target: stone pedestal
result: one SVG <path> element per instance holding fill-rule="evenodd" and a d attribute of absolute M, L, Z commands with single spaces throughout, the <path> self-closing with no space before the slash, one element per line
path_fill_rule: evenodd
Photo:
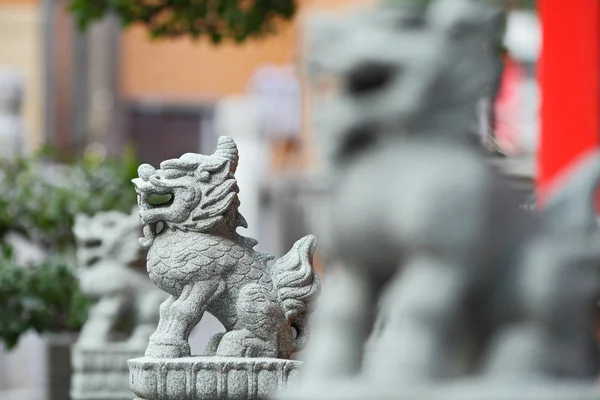
<path fill-rule="evenodd" d="M 61 400 L 68 399 L 71 382 L 72 372 L 72 367 L 70 363 L 72 356 L 72 347 L 78 338 L 77 334 L 63 333 L 58 333 L 54 334 L 44 334 L 46 346 L 46 379 L 45 388 L 46 400 Z"/>
<path fill-rule="evenodd" d="M 600 400 L 600 393 L 595 385 L 583 382 L 548 382 L 531 380 L 527 382 L 510 380 L 497 382 L 491 381 L 459 381 L 451 383 L 427 386 L 420 386 L 412 384 L 397 386 L 382 382 L 378 384 L 358 378 L 352 381 L 327 383 L 322 385 L 305 385 L 301 387 L 291 387 L 290 390 L 277 396 L 277 400 L 328 400 L 333 399 L 356 400 L 370 399 L 385 400 L 474 400 L 536 400 L 541 399 L 564 400 Z"/>
<path fill-rule="evenodd" d="M 133 397 L 129 383 L 129 373 L 127 360 L 139 356 L 145 352 L 143 348 L 133 349 L 125 343 L 112 343 L 92 348 L 75 344 L 72 350 L 72 361 L 73 375 L 71 381 L 71 400 L 129 400 Z"/>
<path fill-rule="evenodd" d="M 266 399 L 273 391 L 280 390 L 288 384 L 297 381 L 302 362 L 291 360 L 264 358 L 192 357 L 173 359 L 156 359 L 144 357 L 129 360 L 129 367 L 131 374 L 131 388 L 136 395 L 138 400 L 197 400 L 201 399 L 238 400 L 259 400 Z"/>

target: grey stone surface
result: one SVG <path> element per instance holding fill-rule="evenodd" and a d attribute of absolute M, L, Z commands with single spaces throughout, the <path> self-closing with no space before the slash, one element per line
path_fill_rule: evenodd
<path fill-rule="evenodd" d="M 483 97 L 488 97 L 494 83 L 497 66 L 497 38 L 502 30 L 503 14 L 485 6 L 485 2 L 469 0 L 437 0 L 425 11 L 420 7 L 391 6 L 357 12 L 344 19 L 318 18 L 309 23 L 307 35 L 311 50 L 307 57 L 307 72 L 315 85 L 321 85 L 324 79 L 332 78 L 341 95 L 324 99 L 315 99 L 315 126 L 320 140 L 319 147 L 324 153 L 326 162 L 336 160 L 336 156 L 347 150 L 343 146 L 359 147 L 367 143 L 358 141 L 372 132 L 371 139 L 384 140 L 412 137 L 418 133 L 419 137 L 452 142 L 471 142 L 471 126 L 476 116 L 476 103 Z M 479 68 L 464 67 L 470 62 Z"/>
<path fill-rule="evenodd" d="M 137 207 L 129 214 L 114 211 L 98 213 L 92 217 L 77 215 L 73 230 L 77 241 L 77 273 L 83 293 L 94 301 L 87 320 L 72 351 L 72 366 L 71 397 L 75 400 L 106 400 L 131 399 L 132 395 L 129 386 L 127 359 L 142 356 L 150 336 L 156 327 L 159 319 L 158 307 L 167 297 L 151 283 L 146 275 L 129 265 L 137 258 L 139 250 L 137 241 L 141 230 Z"/>
<path fill-rule="evenodd" d="M 267 358 L 245 358 L 212 356 L 214 357 L 195 357 L 172 359 L 138 358 L 129 362 L 131 374 L 131 386 L 134 392 L 143 400 L 173 399 L 183 400 L 210 399 L 231 399 L 248 400 L 263 399 L 270 395 L 275 390 L 297 380 L 301 365 L 301 361 Z"/>
<path fill-rule="evenodd" d="M 189 153 L 175 159 L 163 161 L 158 169 L 146 164 L 139 166 L 139 177 L 133 180 L 138 196 L 139 214 L 144 225 L 144 236 L 139 243 L 148 250 L 147 267 L 151 281 L 171 296 L 160 307 L 160 323 L 150 338 L 145 354 L 151 361 L 136 359 L 129 365 L 153 365 L 157 362 L 174 362 L 185 370 L 192 370 L 199 361 L 190 357 L 188 338 L 191 330 L 202 318 L 205 311 L 213 315 L 223 324 L 226 331 L 214 336 L 206 347 L 205 356 L 215 356 L 211 364 L 241 366 L 249 363 L 244 358 L 267 358 L 271 369 L 305 347 L 308 337 L 308 318 L 313 310 L 320 288 L 319 280 L 312 266 L 312 259 L 317 240 L 310 235 L 298 240 L 287 254 L 271 265 L 267 264 L 274 256 L 254 250 L 256 240 L 239 235 L 235 229 L 248 225 L 239 211 L 238 186 L 234 175 L 238 164 L 238 148 L 230 137 L 220 136 L 214 155 L 204 155 Z M 252 384 L 245 375 L 237 377 L 229 373 L 227 382 L 249 391 Z M 209 386 L 213 379 L 225 379 L 217 367 L 199 381 Z M 143 383 L 133 387 L 136 394 L 144 398 Z M 186 393 L 197 393 L 190 386 L 192 382 L 186 381 Z M 269 379 L 271 390 L 280 384 Z M 168 196 L 157 202 L 156 195 Z M 181 388 L 167 386 L 182 394 Z M 164 398 L 180 398 L 173 393 Z"/>
<path fill-rule="evenodd" d="M 524 211 L 504 172 L 487 162 L 481 150 L 469 143 L 467 132 L 475 104 L 489 89 L 499 57 L 494 44 L 499 28 L 499 10 L 476 0 L 433 0 L 427 8 L 401 7 L 364 12 L 350 18 L 347 25 L 323 22 L 313 27 L 318 49 L 311 62 L 314 81 L 331 74 L 341 90 L 326 100 L 315 101 L 318 133 L 324 153 L 328 186 L 322 202 L 321 235 L 327 269 L 320 306 L 313 319 L 311 344 L 306 351 L 302 382 L 279 396 L 283 399 L 434 399 L 439 398 L 468 399 L 600 399 L 600 394 L 592 383 L 598 372 L 598 347 L 594 333 L 596 301 L 600 296 L 600 236 L 594 205 L 600 174 L 600 152 L 589 154 L 568 173 L 541 214 Z"/>
<path fill-rule="evenodd" d="M 409 386 L 400 387 L 391 385 L 370 385 L 355 379 L 347 379 L 332 385 L 300 386 L 294 388 L 285 394 L 285 399 L 294 400 L 331 400 L 335 399 L 354 400 L 376 399 L 381 400 L 509 400 L 596 400 L 600 398 L 597 387 L 588 383 L 582 383 L 577 381 L 556 383 L 552 382 L 547 382 L 543 385 L 533 382 L 516 385 L 511 382 L 491 382 L 471 381 L 452 383 L 441 383 L 437 385 Z"/>

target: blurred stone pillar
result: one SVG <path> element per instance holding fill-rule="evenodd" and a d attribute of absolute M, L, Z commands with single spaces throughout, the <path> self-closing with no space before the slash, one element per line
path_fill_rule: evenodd
<path fill-rule="evenodd" d="M 75 22 L 67 9 L 68 5 L 67 0 L 44 0 L 43 7 L 44 23 L 45 83 L 45 122 L 47 143 L 57 148 L 64 154 L 83 151 L 87 144 L 95 142 L 101 144 L 92 148 L 102 153 L 118 153 L 122 146 L 119 133 L 120 129 L 119 82 L 118 77 L 120 28 L 117 16 L 109 15 L 102 20 L 93 24 L 84 33 L 76 29 Z"/>
<path fill-rule="evenodd" d="M 78 47 L 74 27 L 73 20 L 67 9 L 67 0 L 43 0 L 43 12 L 44 28 L 43 26 L 45 85 L 44 102 L 45 106 L 44 119 L 46 143 L 60 151 L 61 155 L 65 156 L 70 152 L 74 135 L 73 130 L 75 125 L 73 121 L 74 112 L 75 92 L 73 88 L 74 81 L 73 77 L 77 75 L 73 68 L 78 65 L 74 60 L 74 54 Z"/>
<path fill-rule="evenodd" d="M 85 102 L 86 106 L 85 119 L 85 144 L 91 146 L 86 149 L 106 154 L 119 154 L 122 147 L 120 140 L 120 118 L 119 69 L 119 47 L 120 29 L 118 17 L 109 14 L 106 18 L 90 27 L 87 43 L 87 69 L 85 74 L 87 91 Z"/>
<path fill-rule="evenodd" d="M 18 71 L 8 68 L 0 68 L 0 158 L 12 158 L 22 153 L 24 149 L 25 134 L 21 114 L 21 107 L 23 100 L 24 89 L 23 80 Z"/>

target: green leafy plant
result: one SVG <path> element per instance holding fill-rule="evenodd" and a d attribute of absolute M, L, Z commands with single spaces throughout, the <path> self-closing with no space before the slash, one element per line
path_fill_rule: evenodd
<path fill-rule="evenodd" d="M 130 180 L 136 176 L 138 163 L 133 156 L 127 155 L 119 160 L 98 160 L 89 157 L 74 161 L 69 165 L 52 165 L 46 155 L 39 155 L 34 157 L 0 161 L 0 191 L 4 194 L 0 198 L 0 239 L 7 231 L 15 231 L 52 252 L 62 252 L 67 251 L 74 246 L 72 227 L 75 215 L 79 213 L 93 214 L 99 211 L 114 210 L 129 212 L 136 203 L 136 195 Z"/>
<path fill-rule="evenodd" d="M 78 280 L 73 272 L 73 268 L 58 260 L 48 259 L 35 268 L 28 268 L 28 287 L 38 306 L 31 314 L 30 326 L 38 332 L 44 332 L 49 331 L 54 332 L 75 331 L 80 329 L 87 317 L 89 302 L 80 290 Z"/>
<path fill-rule="evenodd" d="M 2 246 L 0 256 L 0 302 L 2 306 L 0 310 L 0 339 L 8 350 L 16 346 L 21 335 L 33 328 L 37 333 L 75 331 L 80 329 L 86 319 L 89 306 L 89 302 L 81 292 L 76 278 L 71 267 L 62 262 L 50 258 L 38 266 L 19 266 L 15 261 L 10 247 Z"/>
<path fill-rule="evenodd" d="M 125 26 L 137 23 L 147 26 L 153 37 L 167 37 L 190 36 L 194 38 L 207 38 L 215 45 L 225 40 L 242 42 L 249 38 L 260 37 L 274 32 L 278 22 L 292 19 L 297 9 L 297 0 L 130 0 L 71 0 L 70 9 L 81 29 L 86 29 L 91 23 L 100 19 L 109 12 L 115 13 Z"/>
<path fill-rule="evenodd" d="M 51 163 L 51 152 L 45 151 L 32 157 L 0 161 L 0 265 L 0 340 L 9 348 L 14 347 L 22 334 L 32 329 L 40 333 L 51 332 L 78 331 L 86 319 L 89 303 L 80 290 L 69 255 L 76 248 L 72 231 L 75 215 L 79 213 L 94 214 L 99 211 L 118 210 L 129 212 L 136 203 L 136 195 L 130 180 L 137 175 L 138 161 L 128 152 L 119 160 L 103 160 L 87 157 L 75 160 L 65 165 Z M 2 239 L 8 231 L 18 232 L 34 243 L 43 247 L 51 256 L 39 265 L 25 266 L 17 265 L 11 248 L 4 243 Z"/>
<path fill-rule="evenodd" d="M 0 304 L 2 304 L 0 311 L 0 338 L 6 347 L 11 348 L 16 345 L 20 336 L 29 329 L 28 318 L 26 314 L 27 306 L 27 301 L 24 295 L 27 291 L 26 274 L 24 269 L 17 267 L 13 261 L 12 250 L 8 247 L 2 247 L 0 254 Z"/>

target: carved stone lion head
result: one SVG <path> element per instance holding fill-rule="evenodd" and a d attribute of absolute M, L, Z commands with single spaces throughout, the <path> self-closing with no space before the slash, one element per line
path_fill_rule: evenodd
<path fill-rule="evenodd" d="M 166 229 L 178 229 L 209 233 L 217 232 L 221 229 L 235 230 L 236 226 L 246 226 L 246 223 L 237 211 L 239 204 L 237 182 L 234 175 L 238 161 L 237 146 L 231 138 L 223 136 L 219 138 L 216 152 L 210 156 L 192 153 L 186 153 L 179 158 L 163 161 L 157 169 L 148 164 L 141 165 L 138 170 L 139 177 L 133 180 L 137 192 L 141 219 L 145 226 L 142 246 L 148 248 L 156 237 Z M 163 196 L 161 201 L 157 196 Z"/>

